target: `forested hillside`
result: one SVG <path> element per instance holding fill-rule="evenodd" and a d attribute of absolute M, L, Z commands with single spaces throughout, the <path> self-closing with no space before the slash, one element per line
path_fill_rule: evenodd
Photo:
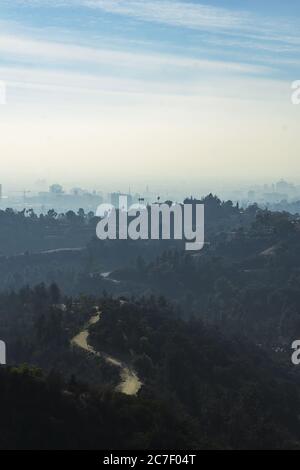
<path fill-rule="evenodd" d="M 54 285 L 49 289 L 39 286 L 33 290 L 23 290 L 19 294 L 1 295 L 0 336 L 8 343 L 9 365 L 0 369 L 1 448 L 144 448 L 148 449 L 195 448 L 237 449 L 256 448 L 298 448 L 300 440 L 299 425 L 300 400 L 299 381 L 289 369 L 275 363 L 269 355 L 243 338 L 232 338 L 197 319 L 182 320 L 182 312 L 176 310 L 164 299 L 119 300 L 108 297 L 97 299 L 88 298 L 64 299 Z M 103 360 L 109 353 L 135 370 L 143 385 L 136 396 L 125 396 L 115 387 L 119 381 L 119 369 Z M 96 357 L 73 346 L 71 340 L 84 326 L 96 307 L 101 311 L 100 321 L 89 327 L 89 343 L 103 356 Z M 31 368 L 16 365 L 21 362 L 28 362 Z M 40 370 L 42 366 L 47 371 L 45 379 Z M 66 303 L 56 305 L 58 300 Z"/>
<path fill-rule="evenodd" d="M 245 210 L 210 195 L 206 199 L 206 246 L 201 252 L 186 253 L 181 242 L 100 241 L 92 234 L 97 219 L 84 213 L 37 217 L 32 213 L 15 214 L 9 211 L 0 214 L 10 224 L 5 228 L 1 225 L 4 249 L 10 251 L 6 236 L 18 229 L 18 246 L 11 247 L 11 254 L 0 257 L 0 339 L 6 342 L 8 366 L 0 368 L 1 448 L 23 448 L 198 449 L 299 448 L 300 376 L 297 368 L 291 364 L 291 342 L 300 336 L 300 224 L 298 216 L 260 210 L 255 205 Z M 126 396 L 120 387 L 125 374 L 138 379 L 140 386 Z M 50 225 L 64 239 L 44 244 Z M 29 239 L 39 236 L 44 240 L 37 252 L 31 252 Z M 71 231 L 73 241 L 68 247 L 68 235 Z M 195 204 L 194 198 L 186 203 Z"/>

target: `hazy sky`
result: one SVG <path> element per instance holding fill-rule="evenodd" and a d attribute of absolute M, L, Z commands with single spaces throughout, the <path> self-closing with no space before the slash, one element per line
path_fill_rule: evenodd
<path fill-rule="evenodd" d="M 0 105 L 0 136 L 1 180 L 3 184 L 29 184 L 40 178 L 52 181 L 101 186 L 105 183 L 132 185 L 139 181 L 176 184 L 200 181 L 268 181 L 282 177 L 298 180 L 300 106 L 291 105 L 291 82 L 300 78 L 300 2 L 296 0 L 285 1 L 237 0 L 188 1 L 164 0 L 0 0 L 0 79 L 7 83 L 7 105 Z"/>

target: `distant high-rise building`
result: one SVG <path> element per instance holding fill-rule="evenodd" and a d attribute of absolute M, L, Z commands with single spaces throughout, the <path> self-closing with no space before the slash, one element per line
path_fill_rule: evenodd
<path fill-rule="evenodd" d="M 279 192 L 284 193 L 288 193 L 294 190 L 294 185 L 289 183 L 282 179 L 280 181 L 276 183 L 276 191 Z"/>
<path fill-rule="evenodd" d="M 254 190 L 250 190 L 248 193 L 248 200 L 252 202 L 255 201 L 256 194 Z"/>
<path fill-rule="evenodd" d="M 127 197 L 127 206 L 128 208 L 132 205 L 133 201 L 131 194 L 128 194 L 119 192 L 115 192 L 110 194 L 110 201 L 112 205 L 116 208 L 119 208 L 119 203 L 120 197 Z"/>

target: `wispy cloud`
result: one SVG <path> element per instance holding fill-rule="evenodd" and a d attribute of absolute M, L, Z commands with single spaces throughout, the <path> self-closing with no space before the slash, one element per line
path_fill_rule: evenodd
<path fill-rule="evenodd" d="M 148 1 L 138 0 L 83 0 L 81 4 L 94 8 L 100 8 L 108 12 L 132 16 L 139 19 L 170 24 L 176 26 L 181 26 L 193 28 L 199 28 L 203 27 L 225 29 L 231 28 L 238 29 L 249 24 L 249 19 L 248 14 L 231 12 L 225 9 L 221 8 L 193 3 L 186 3 L 175 1 L 152 0 Z"/>
<path fill-rule="evenodd" d="M 13 0 L 14 2 L 25 6 L 38 7 L 50 7 L 54 8 L 67 7 L 83 7 L 102 10 L 108 13 L 117 14 L 128 16 L 141 20 L 155 22 L 183 27 L 201 29 L 237 30 L 253 28 L 252 18 L 250 14 L 238 11 L 231 11 L 227 9 L 195 3 L 184 2 L 173 0 L 72 0 Z M 11 3 L 12 0 L 2 0 L 5 3 Z"/>
<path fill-rule="evenodd" d="M 0 51 L 2 62 L 31 67 L 64 68 L 95 74 L 135 79 L 144 79 L 145 83 L 151 81 L 199 81 L 205 75 L 208 81 L 215 74 L 219 73 L 223 76 L 247 75 L 265 76 L 281 78 L 288 74 L 293 75 L 298 65 L 298 47 L 300 43 L 300 33 L 293 30 L 293 20 L 281 22 L 275 18 L 271 19 L 236 9 L 222 8 L 178 0 L 6 0 L 0 0 L 4 4 L 11 5 L 21 4 L 25 8 L 32 8 L 35 15 L 27 15 L 28 21 L 23 24 L 13 15 L 9 16 L 15 23 L 2 21 L 0 37 Z M 150 27 L 147 35 L 143 35 L 144 21 L 174 27 L 174 31 L 170 36 L 168 28 Z M 69 17 L 69 10 L 71 6 L 82 18 L 81 23 L 73 24 Z M 42 31 L 41 23 L 35 19 L 44 16 L 49 19 Z M 116 27 L 115 32 L 101 27 L 107 21 Z M 91 20 L 95 28 L 90 32 Z"/>
<path fill-rule="evenodd" d="M 263 51 L 273 54 L 274 52 L 292 56 L 297 54 L 300 43 L 300 34 L 297 19 L 289 17 L 283 18 L 274 17 L 270 8 L 270 16 L 262 16 L 257 13 L 243 10 L 239 8 L 229 8 L 213 6 L 191 1 L 172 0 L 1 0 L 8 4 L 14 3 L 33 8 L 43 8 L 64 9 L 63 15 L 67 15 L 68 8 L 80 8 L 80 14 L 85 11 L 86 17 L 83 13 L 82 25 L 91 20 L 95 24 L 107 14 L 124 17 L 141 22 L 147 22 L 169 26 L 176 28 L 181 35 L 183 29 L 188 29 L 192 32 L 199 32 L 206 36 L 201 42 L 207 45 L 221 45 L 225 51 L 245 50 L 249 50 L 258 55 Z M 164 41 L 164 35 L 163 31 L 160 37 L 162 44 Z M 124 27 L 127 22 L 124 18 Z"/>
<path fill-rule="evenodd" d="M 285 42 L 297 43 L 300 38 L 297 26 L 295 22 L 285 20 L 280 22 L 271 18 L 261 18 L 257 15 L 237 9 L 235 10 L 206 5 L 199 3 L 164 0 L 79 0 L 81 5 L 96 9 L 100 9 L 110 13 L 125 15 L 138 19 L 188 28 L 213 31 L 228 32 L 231 34 L 258 34 L 262 37 L 280 41 L 281 37 Z M 294 33 L 290 30 L 294 28 Z"/>
<path fill-rule="evenodd" d="M 261 102 L 273 101 L 285 95 L 288 105 L 290 90 L 284 81 L 272 80 L 265 78 L 222 78 L 221 87 L 219 78 L 217 74 L 208 82 L 205 78 L 194 81 L 181 82 L 150 81 L 146 83 L 142 80 L 112 76 L 104 76 L 86 72 L 62 70 L 58 68 L 48 69 L 40 67 L 31 68 L 19 66 L 0 66 L 0 77 L 6 81 L 9 91 L 18 88 L 29 90 L 45 92 L 58 92 L 63 95 L 74 94 L 90 95 L 96 97 L 102 95 L 108 98 L 112 94 L 130 98 L 134 96 L 148 96 L 152 101 L 154 94 L 158 97 L 163 96 L 181 97 L 185 100 L 189 97 L 193 100 L 197 98 L 226 98 L 243 100 L 257 100 Z"/>
<path fill-rule="evenodd" d="M 218 7 L 197 2 L 177 0 L 1 0 L 5 4 L 20 4 L 30 7 L 64 8 L 71 7 L 85 7 L 89 9 L 100 10 L 109 13 L 127 16 L 141 20 L 194 29 L 225 32 L 232 34 L 258 34 L 262 37 L 267 37 L 271 40 L 281 40 L 298 44 L 300 39 L 299 29 L 297 20 L 290 17 L 284 18 L 280 21 L 272 17 L 272 8 L 269 17 L 262 17 L 245 9 Z"/>
<path fill-rule="evenodd" d="M 0 51 L 3 58 L 11 58 L 23 60 L 29 57 L 51 65 L 51 62 L 58 63 L 78 65 L 77 62 L 128 68 L 137 67 L 137 70 L 142 68 L 155 69 L 162 67 L 175 67 L 185 69 L 212 71 L 219 71 L 239 73 L 262 74 L 269 70 L 267 67 L 243 63 L 212 60 L 203 60 L 190 57 L 167 54 L 151 53 L 137 53 L 118 50 L 104 49 L 94 48 L 71 44 L 47 41 L 42 41 L 23 36 L 2 34 L 0 37 Z"/>

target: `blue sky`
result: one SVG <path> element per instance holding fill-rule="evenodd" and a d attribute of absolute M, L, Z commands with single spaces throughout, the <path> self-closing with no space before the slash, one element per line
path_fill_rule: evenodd
<path fill-rule="evenodd" d="M 209 1 L 160 0 L 0 0 L 0 79 L 7 83 L 10 106 L 0 110 L 0 123 L 4 135 L 9 135 L 11 127 L 19 131 L 19 144 L 7 138 L 0 141 L 0 151 L 8 153 L 13 161 L 26 166 L 22 163 L 21 148 L 25 147 L 32 156 L 30 162 L 42 172 L 58 175 L 61 170 L 62 140 L 67 161 L 72 156 L 75 177 L 82 175 L 81 155 L 93 138 L 93 144 L 89 148 L 91 173 L 103 166 L 110 175 L 113 171 L 106 162 L 113 158 L 120 161 L 120 150 L 128 164 L 128 180 L 132 174 L 138 177 L 137 166 L 143 147 L 147 146 L 145 171 L 154 174 L 163 157 L 165 169 L 170 167 L 174 154 L 188 162 L 189 169 L 196 167 L 198 172 L 213 178 L 213 167 L 218 161 L 221 165 L 221 175 L 232 176 L 232 167 L 243 154 L 252 167 L 248 174 L 255 178 L 258 158 L 267 158 L 275 177 L 294 172 L 299 145 L 296 141 L 295 109 L 290 106 L 291 81 L 299 79 L 300 1 L 216 0 Z M 285 168 L 280 156 L 290 152 L 289 169 Z M 72 129 L 77 129 L 83 139 L 74 143 Z M 171 168 L 174 179 L 182 170 Z M 45 156 L 40 166 L 36 165 L 42 152 Z M 99 154 L 107 156 L 105 160 L 96 161 Z M 29 129 L 24 130 L 24 115 L 28 123 Z M 185 156 L 187 138 L 189 158 Z M 81 127 L 89 121 L 89 130 Z M 241 177 L 242 170 L 233 176 Z M 214 163 L 210 167 L 205 158 Z M 57 154 L 57 166 L 53 163 Z M 204 138 L 199 144 L 199 135 Z"/>
<path fill-rule="evenodd" d="M 37 67 L 67 69 L 118 76 L 121 65 L 123 77 L 151 79 L 158 81 L 195 78 L 201 67 L 201 74 L 214 69 L 214 64 L 220 70 L 222 63 L 226 72 L 286 79 L 293 79 L 299 70 L 300 24 L 300 5 L 298 1 L 221 0 L 208 2 L 160 0 L 1 0 L 0 21 L 1 30 L 0 43 L 0 64 L 5 65 L 23 65 Z M 66 55 L 68 45 L 76 45 L 88 48 L 90 58 L 85 60 L 73 50 L 67 60 L 56 60 L 48 49 L 53 43 L 65 49 Z M 134 67 L 131 61 L 127 67 L 122 61 L 126 56 L 112 56 L 110 61 L 91 56 L 104 49 L 136 56 L 142 66 Z M 40 41 L 44 41 L 44 53 L 41 61 L 41 55 L 36 49 Z M 23 48 L 12 40 L 21 38 L 24 43 Z"/>

